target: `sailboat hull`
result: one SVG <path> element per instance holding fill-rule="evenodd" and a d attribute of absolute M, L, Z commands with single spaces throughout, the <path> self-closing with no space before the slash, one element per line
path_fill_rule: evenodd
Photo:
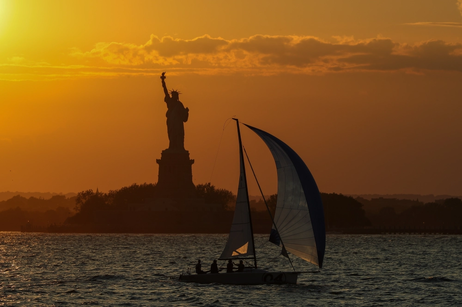
<path fill-rule="evenodd" d="M 299 272 L 273 272 L 261 270 L 253 270 L 249 271 L 228 273 L 208 274 L 182 274 L 179 279 L 180 281 L 202 283 L 213 283 L 225 284 L 246 285 L 273 284 L 296 284 Z"/>

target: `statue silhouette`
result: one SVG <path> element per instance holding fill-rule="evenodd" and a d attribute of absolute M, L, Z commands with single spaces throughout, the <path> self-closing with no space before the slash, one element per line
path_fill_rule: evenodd
<path fill-rule="evenodd" d="M 168 109 L 166 113 L 167 121 L 167 126 L 169 142 L 169 150 L 184 150 L 184 127 L 183 123 L 187 121 L 189 116 L 189 108 L 185 108 L 179 100 L 179 92 L 175 90 L 170 91 L 170 94 L 167 89 L 165 81 L 166 77 L 164 71 L 161 76 L 163 91 L 164 89 L 165 96 L 164 100 L 167 104 Z"/>

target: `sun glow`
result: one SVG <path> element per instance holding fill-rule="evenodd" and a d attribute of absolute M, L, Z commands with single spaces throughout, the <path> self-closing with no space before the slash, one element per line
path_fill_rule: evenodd
<path fill-rule="evenodd" d="M 7 2 L 4 0 L 0 0 L 0 36 L 4 30 L 4 27 L 8 18 L 7 13 Z"/>

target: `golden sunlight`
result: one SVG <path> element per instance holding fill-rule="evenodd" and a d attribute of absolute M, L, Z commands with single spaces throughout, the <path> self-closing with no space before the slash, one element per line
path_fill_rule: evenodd
<path fill-rule="evenodd" d="M 0 0 L 0 36 L 4 30 L 4 27 L 8 18 L 7 9 L 7 1 L 5 0 Z"/>

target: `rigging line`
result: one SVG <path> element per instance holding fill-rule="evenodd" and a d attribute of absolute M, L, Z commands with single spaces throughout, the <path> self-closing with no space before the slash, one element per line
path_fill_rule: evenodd
<path fill-rule="evenodd" d="M 278 221 L 280 225 L 288 225 L 296 219 L 300 218 L 297 213 L 296 215 L 293 214 L 289 214 L 289 210 L 291 207 L 286 206 L 282 206 L 281 208 L 282 210 L 280 216 L 278 216 Z M 308 212 L 304 209 L 298 209 L 298 212 Z M 284 198 L 282 198 L 282 202 L 285 202 L 286 200 L 285 196 Z M 299 199 L 302 197 L 297 197 L 295 198 Z M 279 194 L 278 197 L 279 199 Z M 283 197 L 282 195 L 280 196 Z"/>
<path fill-rule="evenodd" d="M 295 224 L 291 222 L 298 221 L 302 221 L 306 220 L 307 217 L 308 219 L 308 221 L 311 222 L 311 219 L 309 213 L 304 210 L 293 210 L 292 216 L 286 218 L 279 222 L 282 224 L 286 225 L 288 230 L 289 229 L 297 226 Z"/>
<path fill-rule="evenodd" d="M 277 232 L 278 232 L 279 238 L 283 247 L 283 252 L 285 249 L 287 257 L 294 271 L 295 271 L 292 261 L 288 255 L 282 239 L 278 230 L 277 226 L 274 221 L 273 215 L 272 215 L 270 210 L 266 201 L 266 199 L 263 193 L 255 172 L 251 163 L 248 155 L 244 146 L 242 146 L 244 152 L 255 179 L 263 199 L 268 212 L 271 218 L 273 224 Z"/>
<path fill-rule="evenodd" d="M 307 221 L 300 221 L 304 224 L 301 224 L 297 226 L 288 227 L 284 229 L 285 233 L 286 234 L 292 236 L 296 236 L 296 235 L 304 232 L 310 229 L 314 229 L 313 228 L 311 225 L 308 225 Z"/>
<path fill-rule="evenodd" d="M 306 233 L 307 229 L 308 230 L 310 229 L 303 226 L 305 225 L 301 225 L 296 228 L 289 229 L 284 231 L 284 235 L 289 238 L 292 239 L 293 239 L 299 235 L 305 233 Z"/>
<path fill-rule="evenodd" d="M 229 120 L 233 118 L 231 117 L 227 119 L 223 125 L 222 132 L 220 138 L 219 143 L 215 157 L 213 165 L 212 170 L 210 177 L 210 181 L 208 182 L 212 182 L 213 175 L 215 168 L 218 156 L 222 141 L 225 129 L 226 126 Z M 233 117 L 235 117 L 234 115 Z"/>

